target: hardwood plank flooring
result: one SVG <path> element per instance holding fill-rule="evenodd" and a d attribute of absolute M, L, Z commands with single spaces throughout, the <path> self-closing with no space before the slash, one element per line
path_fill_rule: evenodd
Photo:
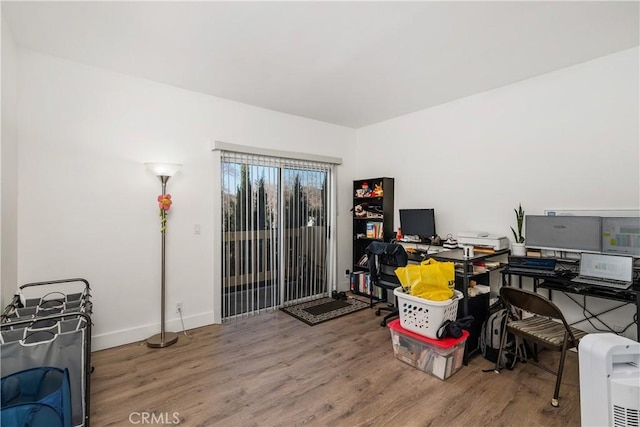
<path fill-rule="evenodd" d="M 181 335 L 178 343 L 165 349 L 150 349 L 142 342 L 94 353 L 91 389 L 91 423 L 94 427 L 143 425 L 143 416 L 157 425 L 212 426 L 560 426 L 580 426 L 580 416 L 577 354 L 568 354 L 560 395 L 560 408 L 550 406 L 555 380 L 554 376 L 530 364 L 518 364 L 513 371 L 504 370 L 499 374 L 481 371 L 494 366 L 480 355 L 471 358 L 470 364 L 443 382 L 394 358 L 389 331 L 379 326 L 379 319 L 368 309 L 353 314 L 311 327 L 279 311 L 189 331 L 191 338 Z M 542 361 L 554 366 L 558 359 L 555 353 L 542 354 Z"/>

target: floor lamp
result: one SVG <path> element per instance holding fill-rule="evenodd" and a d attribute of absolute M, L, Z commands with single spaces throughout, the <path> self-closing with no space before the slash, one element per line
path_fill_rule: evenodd
<path fill-rule="evenodd" d="M 171 163 L 146 163 L 147 168 L 160 178 L 162 185 L 162 195 L 157 198 L 160 205 L 161 229 L 161 327 L 161 332 L 148 338 L 146 342 L 148 347 L 153 348 L 162 348 L 170 346 L 178 341 L 178 334 L 165 331 L 165 262 L 166 230 L 167 212 L 171 204 L 171 196 L 166 194 L 166 185 L 169 179 L 180 169 L 182 165 Z"/>

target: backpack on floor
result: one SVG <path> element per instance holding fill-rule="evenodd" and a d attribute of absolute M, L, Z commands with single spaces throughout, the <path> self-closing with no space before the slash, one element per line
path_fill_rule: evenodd
<path fill-rule="evenodd" d="M 495 364 L 498 359 L 500 346 L 504 325 L 507 320 L 509 314 L 507 309 L 501 308 L 490 315 L 482 325 L 480 337 L 480 349 L 484 357 Z M 503 351 L 502 357 L 500 363 L 498 364 L 499 368 L 507 367 L 509 369 L 513 369 L 517 360 L 513 355 Z M 516 339 L 512 334 L 508 334 L 504 349 L 515 353 L 516 345 Z"/>

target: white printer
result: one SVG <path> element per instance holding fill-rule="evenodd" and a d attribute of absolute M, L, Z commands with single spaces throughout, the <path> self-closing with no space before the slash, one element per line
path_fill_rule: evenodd
<path fill-rule="evenodd" d="M 508 237 L 502 236 L 492 235 L 486 232 L 473 231 L 471 232 L 458 232 L 458 246 L 460 247 L 469 245 L 478 246 L 490 247 L 496 250 L 508 249 L 510 245 Z"/>

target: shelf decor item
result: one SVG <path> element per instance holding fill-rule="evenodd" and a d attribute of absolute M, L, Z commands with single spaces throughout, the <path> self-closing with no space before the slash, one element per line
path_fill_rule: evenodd
<path fill-rule="evenodd" d="M 159 215 L 161 219 L 161 316 L 161 329 L 160 333 L 148 338 L 146 342 L 148 347 L 153 348 L 162 348 L 170 346 L 178 341 L 178 334 L 171 332 L 165 332 L 165 282 L 166 234 L 167 214 L 172 204 L 171 195 L 166 193 L 166 185 L 169 179 L 181 168 L 181 164 L 167 163 L 146 163 L 147 168 L 155 174 L 160 179 L 162 186 L 162 194 L 157 197 L 159 208 Z"/>
<path fill-rule="evenodd" d="M 516 215 L 517 225 L 517 231 L 512 227 L 510 227 L 513 233 L 515 241 L 511 245 L 512 255 L 519 256 L 526 256 L 525 241 L 525 236 L 522 234 L 524 222 L 525 212 L 522 208 L 520 203 L 518 209 L 513 209 Z"/>

